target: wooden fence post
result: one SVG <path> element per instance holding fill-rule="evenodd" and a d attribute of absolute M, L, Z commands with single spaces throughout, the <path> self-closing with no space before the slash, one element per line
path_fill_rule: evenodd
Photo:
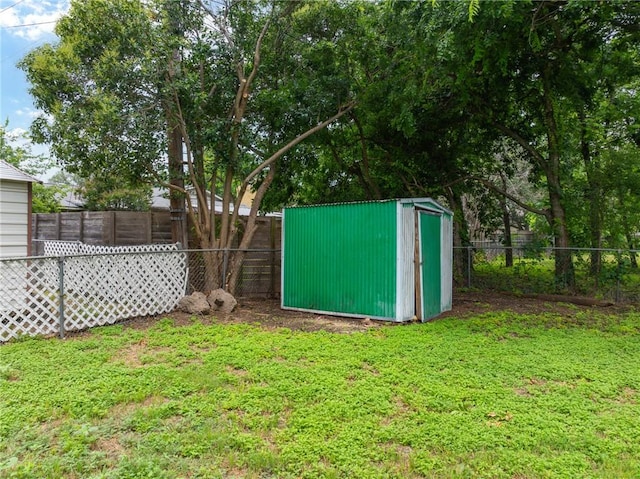
<path fill-rule="evenodd" d="M 270 272 L 270 293 L 271 297 L 275 297 L 276 291 L 276 230 L 276 225 L 275 218 L 271 216 L 270 221 L 270 247 L 271 251 Z"/>
<path fill-rule="evenodd" d="M 80 242 L 84 242 L 84 212 L 80 212 L 79 219 L 79 240 Z"/>
<path fill-rule="evenodd" d="M 61 238 L 61 213 L 56 213 L 56 240 L 60 240 Z"/>

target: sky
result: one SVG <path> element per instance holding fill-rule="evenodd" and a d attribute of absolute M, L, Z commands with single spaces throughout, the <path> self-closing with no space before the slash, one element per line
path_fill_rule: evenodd
<path fill-rule="evenodd" d="M 16 65 L 28 52 L 37 47 L 46 43 L 55 43 L 57 38 L 53 32 L 56 20 L 60 18 L 69 8 L 69 0 L 0 0 L 0 120 L 3 124 L 8 119 L 8 129 L 11 134 L 18 134 L 28 130 L 32 121 L 39 113 L 34 106 L 33 101 L 28 92 L 29 86 L 24 73 Z M 32 148 L 33 153 L 48 155 L 48 150 L 45 146 L 37 145 Z"/>

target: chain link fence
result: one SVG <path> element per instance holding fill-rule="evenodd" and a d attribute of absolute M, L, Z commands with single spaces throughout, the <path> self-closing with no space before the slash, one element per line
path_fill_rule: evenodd
<path fill-rule="evenodd" d="M 43 257 L 0 259 L 0 342 L 25 335 L 58 334 L 63 337 L 66 331 L 75 331 L 116 322 L 128 318 L 166 313 L 174 309 L 186 291 L 187 267 L 186 255 L 179 249 L 179 245 L 155 245 L 132 247 L 118 247 L 92 254 L 81 251 L 88 245 L 64 243 L 52 246 L 64 252 L 72 251 L 76 254 Z"/>
<path fill-rule="evenodd" d="M 241 259 L 241 266 L 235 277 L 235 295 L 239 297 L 279 297 L 281 290 L 281 251 L 277 249 L 182 250 L 178 245 L 153 245 L 129 247 L 97 247 L 75 242 L 51 242 L 44 247 L 49 256 L 0 260 L 0 343 L 23 335 L 58 334 L 116 322 L 131 317 L 159 314 L 173 310 L 182 296 L 195 291 L 209 292 L 230 281 L 234 264 Z M 620 303 L 640 302 L 640 269 L 638 265 L 638 250 L 578 249 L 564 250 L 532 244 L 509 248 L 493 244 L 454 248 L 454 287 L 488 291 L 500 291 L 518 294 L 574 294 Z M 570 255 L 575 283 L 569 288 L 557 283 L 555 271 L 555 256 L 561 251 Z"/>
<path fill-rule="evenodd" d="M 238 258 L 243 260 L 236 280 L 235 295 L 241 297 L 277 297 L 280 293 L 280 250 L 182 250 L 179 244 L 144 245 L 125 247 L 96 246 L 75 242 L 52 241 L 42 244 L 46 256 L 39 257 L 0 259 L 0 342 L 23 336 L 59 334 L 62 338 L 65 333 L 108 324 L 134 317 L 160 314 L 172 311 L 184 295 L 196 291 L 208 292 L 221 286 L 224 278 L 230 278 L 231 266 Z"/>
<path fill-rule="evenodd" d="M 188 287 L 188 293 L 199 291 L 206 292 L 219 287 L 230 280 L 232 266 L 238 255 L 242 255 L 242 261 L 235 285 L 234 294 L 238 297 L 254 297 L 275 298 L 279 297 L 281 289 L 281 249 L 210 249 L 208 250 L 187 250 L 189 268 Z"/>
<path fill-rule="evenodd" d="M 638 262 L 640 251 L 632 250 L 578 248 L 565 249 L 541 246 L 537 244 L 521 245 L 517 247 L 507 247 L 494 245 L 477 244 L 472 246 L 454 248 L 454 282 L 457 289 L 462 288 L 508 292 L 518 294 L 572 294 L 619 303 L 634 303 L 640 301 L 640 270 Z M 575 285 L 559 282 L 555 273 L 555 263 L 557 254 L 562 254 L 570 257 Z"/>

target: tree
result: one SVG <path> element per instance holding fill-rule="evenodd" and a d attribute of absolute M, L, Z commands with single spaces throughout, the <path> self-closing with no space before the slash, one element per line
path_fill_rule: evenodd
<path fill-rule="evenodd" d="M 28 137 L 24 134 L 15 135 L 8 131 L 8 120 L 2 125 L 0 125 L 0 158 L 31 175 L 40 175 L 46 172 L 53 166 L 53 162 L 49 161 L 42 155 L 33 154 L 31 148 Z M 32 191 L 32 211 L 35 213 L 45 213 L 56 212 L 60 210 L 60 205 L 59 200 L 66 192 L 65 188 L 58 186 L 45 186 L 39 183 L 34 183 Z M 26 142 L 21 145 L 15 144 L 16 141 Z"/>
<path fill-rule="evenodd" d="M 200 1 L 144 2 L 134 0 L 72 2 L 69 14 L 62 18 L 55 29 L 61 40 L 56 46 L 46 45 L 30 53 L 21 64 L 33 86 L 31 91 L 39 108 L 54 117 L 52 123 L 40 118 L 33 126 L 40 140 L 50 142 L 57 157 L 72 171 L 86 176 L 123 177 L 133 182 L 159 181 L 185 197 L 197 240 L 202 248 L 230 249 L 240 235 L 238 209 L 232 209 L 232 203 L 238 204 L 247 188 L 255 188 L 256 195 L 239 244 L 241 249 L 247 248 L 255 231 L 257 216 L 263 196 L 273 180 L 279 160 L 301 142 L 348 112 L 353 107 L 347 91 L 340 95 L 327 91 L 323 102 L 314 103 L 287 96 L 288 87 L 309 73 L 302 58 L 287 58 L 281 55 L 289 39 L 287 29 L 295 22 L 295 13 L 306 6 L 295 2 L 226 2 L 208 5 Z M 240 250 L 232 259 L 224 286 L 233 292 L 244 255 Z M 210 290 L 218 283 L 222 254 L 207 262 Z M 211 199 L 220 188 L 222 192 L 223 212 L 218 224 Z M 285 114 L 297 119 L 295 124 L 277 124 L 272 119 L 274 114 Z M 174 178 L 182 174 L 181 161 L 185 161 L 184 186 Z M 193 189 L 198 200 L 192 204 L 186 189 Z M 162 150 L 169 152 L 169 169 L 163 159 Z M 176 151 L 181 150 L 185 149 L 176 169 Z"/>
<path fill-rule="evenodd" d="M 256 219 L 263 197 L 275 178 L 277 164 L 289 151 L 310 136 L 337 120 L 353 107 L 346 92 L 341 97 L 325 89 L 325 103 L 312 103 L 303 98 L 292 98 L 290 87 L 311 73 L 306 69 L 300 68 L 302 61 L 291 62 L 285 55 L 287 39 L 295 39 L 292 29 L 295 25 L 299 4 L 278 2 L 262 5 L 255 3 L 229 2 L 215 9 L 200 4 L 213 26 L 202 38 L 190 45 L 189 55 L 184 54 L 180 72 L 168 86 L 173 90 L 173 107 L 185 144 L 188 184 L 196 191 L 197 209 L 191 204 L 188 209 L 201 247 L 230 250 L 239 236 L 239 208 L 232 209 L 231 204 L 238 204 L 250 186 L 256 191 L 236 252 L 232 255 L 224 284 L 233 294 L 238 279 L 243 258 L 257 228 Z M 216 192 L 219 180 L 222 194 L 222 214 L 218 226 L 207 196 Z M 209 264 L 211 271 L 218 271 L 223 260 L 220 255 Z M 287 117 L 301 119 L 287 124 L 273 119 Z M 205 166 L 204 160 L 207 149 L 211 153 L 209 164 Z M 197 95 L 185 94 L 196 91 Z"/>
<path fill-rule="evenodd" d="M 545 218 L 557 246 L 556 275 L 558 289 L 573 289 L 574 275 L 570 247 L 580 244 L 576 228 L 588 218 L 591 246 L 599 246 L 602 235 L 600 202 L 606 189 L 597 181 L 605 171 L 599 169 L 597 154 L 606 143 L 593 141 L 610 135 L 613 123 L 597 112 L 596 99 L 615 89 L 638 91 L 624 86 L 637 72 L 637 35 L 638 5 L 619 2 L 601 6 L 588 2 L 504 2 L 483 4 L 470 21 L 466 5 L 457 1 L 436 5 L 423 2 L 391 2 L 367 11 L 372 15 L 366 23 L 354 16 L 351 22 L 361 28 L 349 54 L 359 109 L 351 113 L 352 122 L 320 136 L 319 151 L 307 153 L 309 169 L 291 177 L 293 184 L 282 191 L 302 191 L 310 201 L 330 201 L 351 195 L 362 198 L 429 195 L 444 198 L 455 212 L 454 245 L 463 246 L 468 230 L 462 212 L 465 195 L 481 198 L 487 187 L 501 198 L 503 213 L 509 203 Z M 504 146 L 529 162 L 529 179 L 535 189 L 544 189 L 547 199 L 520 195 L 504 186 L 516 172 L 508 158 L 493 155 L 494 146 Z M 490 201 L 483 201 L 477 211 L 486 219 L 495 214 Z M 587 185 L 579 192 L 576 171 L 586 172 Z"/>
<path fill-rule="evenodd" d="M 580 158 L 572 130 L 572 122 L 588 111 L 595 92 L 603 90 L 601 85 L 590 83 L 590 71 L 598 62 L 611 60 L 602 53 L 609 51 L 629 56 L 635 47 L 622 33 L 625 28 L 631 28 L 630 18 L 638 18 L 638 7 L 627 4 L 610 3 L 603 7 L 589 2 L 541 2 L 513 2 L 483 5 L 473 24 L 455 23 L 449 66 L 455 76 L 454 87 L 468 98 L 467 107 L 477 121 L 485 124 L 525 152 L 533 168 L 533 173 L 539 177 L 547 191 L 547 207 L 531 209 L 544 214 L 553 233 L 556 248 L 556 280 L 559 288 L 573 288 L 575 282 L 570 249 L 572 243 L 570 227 L 571 219 L 570 203 L 567 195 L 571 172 Z M 611 40 L 620 37 L 620 42 Z"/>
<path fill-rule="evenodd" d="M 35 141 L 50 144 L 53 155 L 71 172 L 86 178 L 96 174 L 106 177 L 126 178 L 132 181 L 143 181 L 151 178 L 150 169 L 163 171 L 162 152 L 165 146 L 164 123 L 157 90 L 162 67 L 150 57 L 150 46 L 158 40 L 150 12 L 136 0 L 92 0 L 85 2 L 73 2 L 68 14 L 61 18 L 56 26 L 59 41 L 56 45 L 46 44 L 30 52 L 19 65 L 27 74 L 35 104 L 44 114 L 31 125 Z"/>

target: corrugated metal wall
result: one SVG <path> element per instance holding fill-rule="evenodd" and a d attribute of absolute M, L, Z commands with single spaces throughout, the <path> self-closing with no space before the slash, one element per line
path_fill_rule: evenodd
<path fill-rule="evenodd" d="M 452 309 L 453 261 L 453 219 L 451 214 L 446 213 L 442 216 L 441 239 L 441 270 L 442 274 L 441 279 L 441 311 L 448 311 Z"/>
<path fill-rule="evenodd" d="M 436 296 L 429 299 L 429 318 L 438 313 L 439 306 L 444 311 L 451 309 L 452 263 L 452 213 L 429 198 L 421 198 L 289 208 L 284 209 L 283 230 L 282 308 L 286 308 L 401 321 L 411 320 L 416 314 L 416 294 L 417 276 L 415 261 L 418 234 L 416 230 L 416 209 L 426 209 L 437 216 L 439 222 L 429 230 L 427 239 L 421 247 L 426 247 L 433 261 L 428 282 L 435 284 L 431 289 L 423 290 L 433 292 Z"/>
<path fill-rule="evenodd" d="M 405 203 L 397 202 L 398 216 L 398 247 L 397 256 L 398 260 L 396 293 L 397 301 L 397 310 L 395 319 L 398 321 L 407 321 L 412 319 L 416 312 L 415 303 L 415 264 L 414 257 L 416 240 L 415 221 L 415 210 L 412 203 Z"/>
<path fill-rule="evenodd" d="M 387 201 L 290 208 L 284 209 L 283 256 L 283 280 L 282 307 L 311 310 L 377 318 L 396 318 L 396 286 L 397 250 L 396 225 L 397 217 L 395 201 Z"/>
<path fill-rule="evenodd" d="M 420 259 L 421 269 L 420 273 L 421 311 L 420 318 L 424 321 L 432 318 L 441 313 L 441 277 L 442 273 L 441 262 L 441 247 L 442 213 L 422 209 L 418 211 L 419 224 Z"/>

